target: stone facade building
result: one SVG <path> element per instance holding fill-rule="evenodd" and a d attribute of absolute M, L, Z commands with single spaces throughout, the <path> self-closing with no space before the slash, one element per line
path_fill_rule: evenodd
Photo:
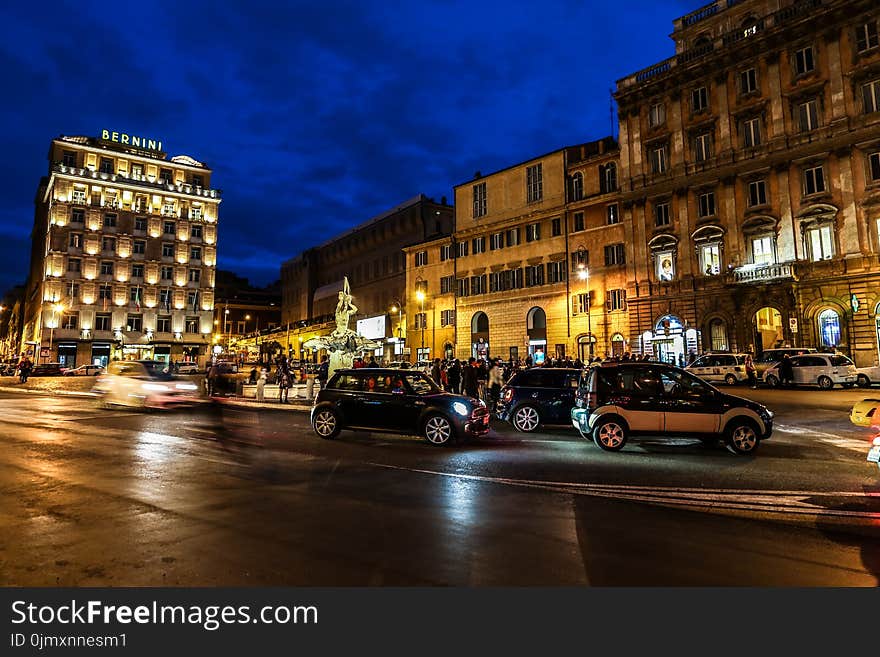
<path fill-rule="evenodd" d="M 217 225 L 221 192 L 211 187 L 211 169 L 188 156 L 166 157 L 159 142 L 105 130 L 100 137 L 62 136 L 50 142 L 48 176 L 42 179 L 37 192 L 30 271 L 26 287 L 21 350 L 38 362 L 60 362 L 69 367 L 89 363 L 105 364 L 112 359 L 155 358 L 161 360 L 193 360 L 203 365 L 209 353 L 214 297 L 214 273 L 217 256 Z"/>
<path fill-rule="evenodd" d="M 615 97 L 619 106 L 621 213 L 625 225 L 629 274 L 627 301 L 634 350 L 652 350 L 666 359 L 680 361 L 690 352 L 712 349 L 760 352 L 764 348 L 786 345 L 837 349 L 853 357 L 858 365 L 877 364 L 880 345 L 880 30 L 880 6 L 873 0 L 718 0 L 674 21 L 675 56 L 618 81 Z"/>

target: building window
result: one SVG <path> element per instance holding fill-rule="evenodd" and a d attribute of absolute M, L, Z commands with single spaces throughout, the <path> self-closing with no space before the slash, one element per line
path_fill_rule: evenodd
<path fill-rule="evenodd" d="M 869 169 L 869 176 L 871 181 L 876 182 L 880 181 L 880 152 L 870 153 L 868 157 Z"/>
<path fill-rule="evenodd" d="M 470 295 L 470 282 L 468 278 L 457 279 L 457 297 L 466 297 Z"/>
<path fill-rule="evenodd" d="M 73 273 L 77 273 L 81 272 L 81 260 L 78 258 L 68 258 L 68 266 L 67 270 Z"/>
<path fill-rule="evenodd" d="M 757 77 L 756 69 L 750 68 L 740 73 L 740 90 L 741 94 L 746 94 L 758 92 Z"/>
<path fill-rule="evenodd" d="M 588 312 L 591 304 L 591 297 L 590 293 L 580 293 L 572 296 L 572 314 L 576 315 Z"/>
<path fill-rule="evenodd" d="M 74 151 L 70 151 L 64 150 L 62 156 L 62 162 L 65 166 L 74 167 L 76 164 L 76 155 Z"/>
<path fill-rule="evenodd" d="M 471 295 L 475 295 L 484 294 L 487 292 L 487 282 L 486 275 L 480 275 L 471 277 L 471 289 L 470 291 Z"/>
<path fill-rule="evenodd" d="M 609 193 L 617 190 L 616 164 L 612 163 L 599 166 L 600 184 L 600 193 Z"/>
<path fill-rule="evenodd" d="M 661 174 L 666 172 L 668 165 L 666 151 L 666 146 L 661 146 L 650 150 L 649 156 L 652 174 Z"/>
<path fill-rule="evenodd" d="M 573 231 L 577 232 L 585 230 L 585 220 L 583 212 L 576 212 L 573 216 Z"/>
<path fill-rule="evenodd" d="M 105 205 L 112 208 L 119 208 L 119 203 L 115 192 L 107 191 L 105 194 Z"/>
<path fill-rule="evenodd" d="M 824 192 L 825 188 L 823 166 L 818 166 L 804 170 L 804 195 L 807 196 Z"/>
<path fill-rule="evenodd" d="M 419 267 L 420 266 L 424 266 L 428 264 L 428 251 L 422 251 L 416 252 L 415 257 L 415 266 Z"/>
<path fill-rule="evenodd" d="M 704 133 L 695 137 L 694 142 L 694 157 L 697 162 L 703 162 L 707 160 L 711 157 L 711 137 L 709 133 Z"/>
<path fill-rule="evenodd" d="M 834 254 L 832 226 L 829 224 L 809 228 L 805 233 L 810 259 L 813 261 L 819 261 L 832 258 Z"/>
<path fill-rule="evenodd" d="M 201 239 L 203 235 L 203 228 L 201 224 L 196 224 L 191 226 L 191 238 Z"/>
<path fill-rule="evenodd" d="M 472 238 L 472 253 L 473 255 L 484 253 L 486 250 L 486 236 L 481 236 L 483 237 Z"/>
<path fill-rule="evenodd" d="M 157 332 L 162 333 L 171 333 L 171 316 L 161 316 L 161 315 L 157 317 Z"/>
<path fill-rule="evenodd" d="M 583 174 L 577 171 L 572 177 L 571 183 L 572 185 L 572 200 L 577 201 L 583 199 L 584 193 L 583 178 Z"/>
<path fill-rule="evenodd" d="M 538 265 L 530 266 L 525 267 L 525 287 L 530 287 L 543 285 L 545 281 L 544 278 L 544 267 L 543 263 Z"/>
<path fill-rule="evenodd" d="M 453 292 L 455 281 L 454 275 L 447 276 L 441 277 L 440 282 L 440 293 L 444 294 Z"/>
<path fill-rule="evenodd" d="M 654 206 L 655 216 L 655 226 L 666 226 L 670 224 L 670 203 L 659 203 Z"/>
<path fill-rule="evenodd" d="M 710 321 L 709 327 L 710 339 L 710 346 L 713 351 L 718 351 L 725 352 L 729 350 L 729 346 L 726 327 L 724 323 L 721 319 L 716 318 Z"/>
<path fill-rule="evenodd" d="M 713 243 L 701 246 L 700 251 L 700 265 L 701 269 L 705 275 L 716 275 L 720 273 L 721 266 L 720 253 L 720 243 Z"/>
<path fill-rule="evenodd" d="M 62 316 L 61 325 L 61 329 L 74 329 L 74 330 L 78 328 L 78 317 L 79 313 L 75 311 L 70 312 L 64 312 Z"/>
<path fill-rule="evenodd" d="M 573 272 L 589 265 L 589 251 L 582 248 L 571 253 L 571 266 Z"/>
<path fill-rule="evenodd" d="M 543 188 L 542 163 L 537 164 L 526 168 L 527 200 L 530 203 L 543 200 Z"/>
<path fill-rule="evenodd" d="M 455 326 L 455 310 L 441 310 L 441 326 L 445 327 L 448 326 Z"/>
<path fill-rule="evenodd" d="M 663 281 L 671 281 L 675 276 L 675 268 L 674 251 L 664 251 L 656 253 L 656 263 L 658 280 Z"/>
<path fill-rule="evenodd" d="M 198 187 L 204 187 L 204 180 L 202 175 L 198 174 L 192 174 L 192 185 Z"/>
<path fill-rule="evenodd" d="M 506 235 L 506 243 L 507 247 L 516 246 L 521 243 L 521 239 L 520 228 L 516 227 L 507 230 Z"/>
<path fill-rule="evenodd" d="M 81 249 L 83 242 L 83 235 L 80 233 L 70 233 L 69 240 L 69 247 L 77 249 Z"/>
<path fill-rule="evenodd" d="M 650 106 L 649 111 L 649 126 L 653 128 L 665 123 L 666 118 L 665 109 L 665 105 L 662 103 L 657 103 Z"/>
<path fill-rule="evenodd" d="M 428 288 L 428 281 L 419 279 L 415 283 L 415 290 L 417 293 L 420 292 L 427 296 Z"/>
<path fill-rule="evenodd" d="M 505 237 L 504 232 L 500 232 L 490 235 L 490 250 L 498 250 L 504 248 L 504 239 Z"/>
<path fill-rule="evenodd" d="M 754 181 L 748 183 L 748 202 L 750 207 L 762 206 L 767 203 L 766 192 L 766 186 L 764 180 Z"/>
<path fill-rule="evenodd" d="M 167 309 L 170 309 L 172 294 L 170 289 L 160 289 L 159 300 L 160 304 Z"/>
<path fill-rule="evenodd" d="M 142 315 L 138 314 L 128 314 L 127 319 L 126 330 L 133 332 L 139 332 L 143 330 L 143 320 Z"/>
<path fill-rule="evenodd" d="M 551 235 L 554 237 L 562 235 L 561 218 L 553 218 L 551 221 Z"/>
<path fill-rule="evenodd" d="M 132 278 L 143 278 L 144 274 L 144 264 L 132 264 L 131 275 Z"/>
<path fill-rule="evenodd" d="M 452 259 L 452 247 L 450 244 L 446 244 L 439 247 L 439 256 L 440 262 L 444 262 L 448 260 Z"/>
<path fill-rule="evenodd" d="M 202 207 L 197 205 L 190 208 L 190 218 L 197 220 L 202 218 Z"/>
<path fill-rule="evenodd" d="M 108 213 L 104 215 L 103 225 L 107 228 L 113 228 L 117 227 L 117 214 L 113 213 Z"/>
<path fill-rule="evenodd" d="M 534 223 L 526 225 L 526 241 L 531 242 L 540 240 L 540 223 Z"/>
<path fill-rule="evenodd" d="M 159 176 L 159 180 L 167 184 L 172 184 L 172 173 L 170 169 L 164 169 L 160 169 Z"/>
<path fill-rule="evenodd" d="M 611 204 L 606 207 L 606 221 L 607 225 L 611 225 L 618 224 L 620 220 L 619 221 L 618 204 Z"/>
<path fill-rule="evenodd" d="M 102 251 L 107 252 L 115 252 L 116 248 L 116 239 L 111 237 L 102 237 Z"/>
<path fill-rule="evenodd" d="M 134 228 L 135 231 L 146 232 L 148 223 L 146 217 L 135 217 Z"/>
<path fill-rule="evenodd" d="M 466 239 L 457 243 L 458 247 L 458 257 L 464 257 L 468 255 L 469 243 Z"/>
<path fill-rule="evenodd" d="M 162 243 L 162 257 L 174 257 L 174 243 Z"/>
<path fill-rule="evenodd" d="M 607 291 L 606 296 L 606 309 L 608 312 L 625 310 L 626 302 L 626 289 L 612 289 Z"/>
<path fill-rule="evenodd" d="M 414 329 L 423 329 L 427 328 L 427 313 L 416 313 L 414 316 Z"/>
<path fill-rule="evenodd" d="M 814 130 L 819 127 L 818 120 L 818 107 L 816 99 L 814 99 L 798 104 L 797 109 L 798 124 L 800 132 L 806 132 Z"/>
<path fill-rule="evenodd" d="M 101 157 L 100 159 L 99 172 L 104 173 L 113 174 L 113 159 Z"/>
<path fill-rule="evenodd" d="M 876 112 L 880 109 L 880 80 L 874 80 L 862 86 L 862 91 L 864 110 L 865 114 Z"/>
<path fill-rule="evenodd" d="M 819 314 L 817 318 L 818 322 L 820 341 L 821 345 L 825 347 L 837 347 L 840 343 L 841 330 L 840 329 L 840 318 L 836 311 L 830 309 L 826 309 Z"/>
<path fill-rule="evenodd" d="M 815 69 L 814 54 L 813 47 L 811 46 L 795 51 L 794 63 L 795 65 L 795 73 L 798 75 L 802 75 L 811 72 Z"/>
<path fill-rule="evenodd" d="M 108 301 L 112 299 L 112 285 L 108 284 L 100 284 L 98 292 L 99 292 L 98 297 L 100 301 L 108 300 Z"/>
<path fill-rule="evenodd" d="M 167 235 L 176 235 L 176 223 L 173 221 L 163 221 L 163 233 Z"/>
<path fill-rule="evenodd" d="M 750 119 L 744 120 L 742 123 L 743 147 L 748 148 L 755 147 L 761 144 L 761 125 L 760 118 L 755 117 Z"/>
<path fill-rule="evenodd" d="M 106 314 L 99 313 L 95 315 L 95 331 L 107 331 L 111 330 L 111 314 Z"/>
<path fill-rule="evenodd" d="M 774 241 L 772 236 L 766 235 L 753 238 L 751 241 L 752 255 L 752 263 L 762 265 L 775 264 Z"/>
<path fill-rule="evenodd" d="M 161 280 L 169 280 L 167 281 L 173 280 L 173 266 L 161 266 Z"/>
<path fill-rule="evenodd" d="M 876 19 L 856 27 L 856 50 L 860 53 L 876 48 L 880 42 L 878 39 L 878 28 Z"/>
<path fill-rule="evenodd" d="M 200 278 L 201 270 L 193 268 L 194 269 L 189 269 L 188 274 L 188 278 L 189 282 L 199 282 Z"/>
<path fill-rule="evenodd" d="M 473 218 L 478 218 L 487 215 L 487 195 L 486 182 L 481 182 L 481 183 L 473 185 Z"/>
<path fill-rule="evenodd" d="M 708 92 L 707 88 L 704 86 L 693 90 L 692 93 L 692 111 L 695 113 L 704 111 L 708 109 L 709 103 Z"/>
<path fill-rule="evenodd" d="M 508 283 L 507 289 L 520 289 L 524 287 L 524 277 L 522 267 L 506 271 Z"/>
<path fill-rule="evenodd" d="M 607 266 L 620 265 L 625 264 L 625 248 L 623 243 L 604 246 L 604 251 L 605 265 Z"/>
<path fill-rule="evenodd" d="M 71 210 L 71 224 L 83 224 L 85 217 L 85 211 L 81 209 L 75 209 L 77 208 Z M 83 201 L 84 203 L 84 196 Z"/>
<path fill-rule="evenodd" d="M 199 332 L 199 317 L 186 317 L 185 322 L 185 332 L 187 333 L 194 334 Z"/>
<path fill-rule="evenodd" d="M 130 303 L 139 303 L 142 296 L 141 292 L 141 288 L 137 286 L 133 286 L 135 287 L 130 287 L 130 295 L 129 299 Z"/>
<path fill-rule="evenodd" d="M 133 254 L 140 255 L 145 254 L 146 242 L 145 240 L 133 240 Z"/>
<path fill-rule="evenodd" d="M 548 263 L 547 268 L 547 277 L 549 283 L 554 283 L 565 282 L 567 274 L 565 260 L 562 261 L 556 261 Z"/>
<path fill-rule="evenodd" d="M 114 271 L 114 263 L 111 261 L 101 261 L 100 270 L 100 274 L 105 275 L 112 275 Z"/>
<path fill-rule="evenodd" d="M 699 204 L 699 217 L 703 218 L 715 216 L 716 212 L 714 192 L 705 192 L 707 193 L 700 194 L 698 198 Z"/>

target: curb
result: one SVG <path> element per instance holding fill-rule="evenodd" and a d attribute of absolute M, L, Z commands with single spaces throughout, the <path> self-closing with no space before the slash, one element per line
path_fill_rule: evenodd
<path fill-rule="evenodd" d="M 4 386 L 0 386 L 0 392 L 25 393 L 30 394 L 55 395 L 75 397 L 86 398 L 93 398 L 97 397 L 96 393 L 89 391 L 52 390 L 31 388 L 20 388 Z"/>
<path fill-rule="evenodd" d="M 312 407 L 312 403 L 301 403 L 295 402 L 286 404 L 282 404 L 277 402 L 260 402 L 247 400 L 239 398 L 231 398 L 215 397 L 214 400 L 222 404 L 242 407 L 246 408 L 293 412 L 298 412 L 309 413 Z M 308 400 L 301 400 L 305 402 Z"/>

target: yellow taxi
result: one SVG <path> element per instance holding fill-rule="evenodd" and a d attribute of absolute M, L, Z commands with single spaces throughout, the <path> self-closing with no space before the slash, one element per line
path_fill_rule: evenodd
<path fill-rule="evenodd" d="M 880 399 L 864 399 L 856 403 L 851 410 L 850 419 L 852 424 L 863 427 L 880 427 Z"/>

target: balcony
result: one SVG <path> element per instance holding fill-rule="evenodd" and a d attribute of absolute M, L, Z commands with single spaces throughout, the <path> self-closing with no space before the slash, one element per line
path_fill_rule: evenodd
<path fill-rule="evenodd" d="M 69 166 L 61 163 L 55 163 L 52 167 L 52 172 L 114 183 L 130 184 L 169 192 L 173 192 L 214 199 L 221 199 L 221 190 L 204 188 L 184 183 L 170 183 L 159 180 L 152 180 L 148 177 L 140 174 L 132 174 L 101 172 L 86 168 Z"/>
<path fill-rule="evenodd" d="M 784 280 L 794 280 L 794 265 L 791 263 L 775 263 L 773 264 L 750 264 L 735 268 L 733 271 L 733 278 L 736 283 L 763 283 L 771 281 Z"/>

